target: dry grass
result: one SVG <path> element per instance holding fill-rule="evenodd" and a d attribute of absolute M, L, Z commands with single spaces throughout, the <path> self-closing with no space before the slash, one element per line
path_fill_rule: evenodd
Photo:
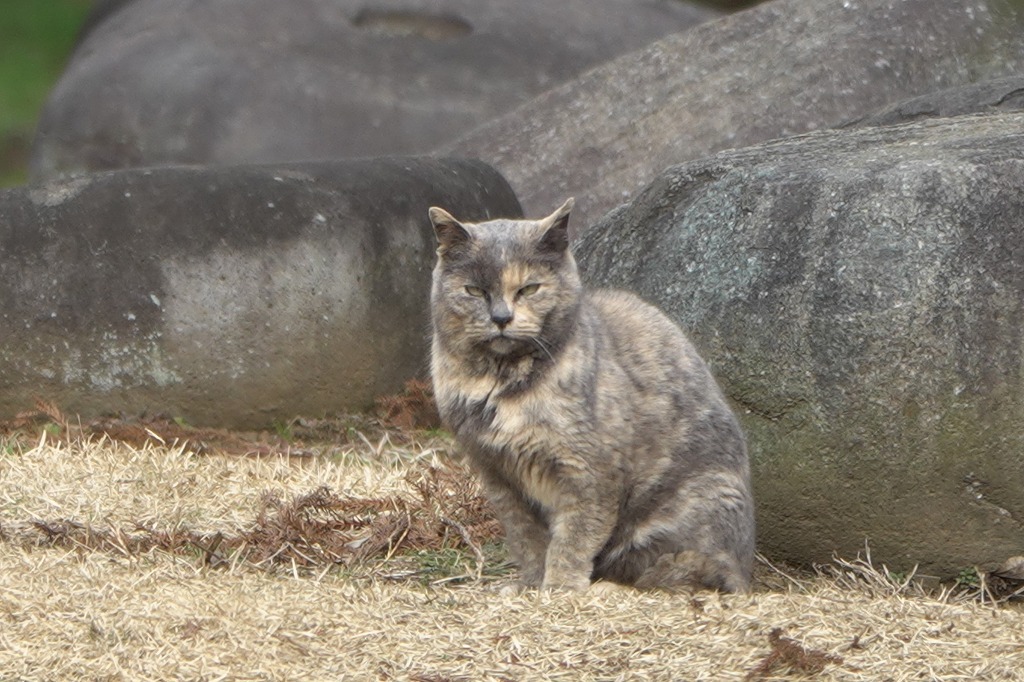
<path fill-rule="evenodd" d="M 946 593 L 931 594 L 875 569 L 868 558 L 838 562 L 817 576 L 789 576 L 763 566 L 758 589 L 751 595 L 641 593 L 626 589 L 573 595 L 508 594 L 512 576 L 501 564 L 500 547 L 492 543 L 496 528 L 463 472 L 449 464 L 444 439 L 357 436 L 325 446 L 301 444 L 306 456 L 200 454 L 161 435 L 128 445 L 82 427 L 77 438 L 0 441 L 0 680 L 290 680 L 294 679 L 447 681 L 458 680 L 1007 680 L 1024 679 L 1024 612 Z"/>

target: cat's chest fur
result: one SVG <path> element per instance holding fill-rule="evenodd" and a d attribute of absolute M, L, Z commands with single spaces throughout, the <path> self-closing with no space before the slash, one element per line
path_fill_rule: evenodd
<path fill-rule="evenodd" d="M 588 466 L 578 455 L 578 447 L 567 447 L 588 437 L 580 426 L 589 421 L 586 399 L 571 387 L 579 385 L 579 368 L 566 360 L 550 367 L 525 390 L 507 392 L 508 386 L 493 376 L 472 377 L 460 376 L 458 370 L 442 360 L 434 365 L 436 396 L 443 419 L 455 429 L 457 438 L 476 469 L 519 490 L 532 501 L 545 508 L 553 506 L 558 498 L 558 479 L 569 470 Z"/>

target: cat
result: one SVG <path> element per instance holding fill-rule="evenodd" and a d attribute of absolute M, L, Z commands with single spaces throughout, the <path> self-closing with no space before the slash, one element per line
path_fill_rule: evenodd
<path fill-rule="evenodd" d="M 439 207 L 428 209 L 438 245 L 431 292 L 431 374 L 438 407 L 502 523 L 511 558 L 518 566 L 523 586 L 580 591 L 600 580 L 642 588 L 705 587 L 729 592 L 749 589 L 754 549 L 754 514 L 745 439 L 736 419 L 707 368 L 681 330 L 660 311 L 629 293 L 612 290 L 584 291 L 569 245 L 568 218 L 573 198 L 542 220 L 498 220 L 464 224 Z"/>

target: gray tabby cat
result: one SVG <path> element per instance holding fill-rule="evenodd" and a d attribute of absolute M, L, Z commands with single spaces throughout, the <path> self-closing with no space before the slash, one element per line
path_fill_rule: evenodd
<path fill-rule="evenodd" d="M 748 462 L 743 433 L 704 363 L 681 331 L 658 310 L 621 291 L 583 291 L 567 237 L 572 198 L 550 216 L 538 221 L 495 220 L 478 224 L 462 223 L 436 206 L 428 211 L 439 243 L 432 287 L 432 376 L 439 409 L 477 474 L 505 529 L 509 549 L 525 585 L 553 589 L 584 589 L 597 579 L 642 587 L 701 586 L 737 592 L 749 587 L 754 547 L 754 521 Z"/>

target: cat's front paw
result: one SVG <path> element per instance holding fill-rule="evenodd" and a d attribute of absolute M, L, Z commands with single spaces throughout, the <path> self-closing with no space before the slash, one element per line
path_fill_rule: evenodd
<path fill-rule="evenodd" d="M 550 576 L 546 577 L 542 584 L 541 589 L 546 592 L 563 591 L 577 592 L 587 590 L 591 585 L 589 575 L 580 575 L 578 576 Z"/>
<path fill-rule="evenodd" d="M 531 570 L 528 569 L 520 571 L 518 581 L 524 588 L 538 588 L 542 586 L 544 579 L 544 574 L 543 567 L 537 569 L 535 568 Z"/>
<path fill-rule="evenodd" d="M 587 593 L 599 596 L 605 596 L 624 593 L 632 591 L 631 587 L 617 583 L 600 580 L 590 585 Z"/>
<path fill-rule="evenodd" d="M 502 585 L 498 592 L 499 596 L 506 599 L 517 597 L 525 593 L 530 587 L 521 583 L 515 583 L 511 584 Z"/>

